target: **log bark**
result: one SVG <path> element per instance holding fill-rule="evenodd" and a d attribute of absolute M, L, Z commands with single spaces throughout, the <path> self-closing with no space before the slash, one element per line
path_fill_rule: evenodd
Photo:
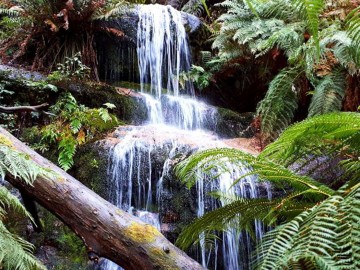
<path fill-rule="evenodd" d="M 13 149 L 25 153 L 38 165 L 47 169 L 51 175 L 40 175 L 31 186 L 9 175 L 8 179 L 14 186 L 25 192 L 40 204 L 56 215 L 76 233 L 84 242 L 88 250 L 90 259 L 96 260 L 100 257 L 108 258 L 126 269 L 184 269 L 189 270 L 204 269 L 203 267 L 172 244 L 154 227 L 143 222 L 139 219 L 114 206 L 83 185 L 71 176 L 49 161 L 41 156 L 0 127 L 0 138 L 12 144 Z"/>

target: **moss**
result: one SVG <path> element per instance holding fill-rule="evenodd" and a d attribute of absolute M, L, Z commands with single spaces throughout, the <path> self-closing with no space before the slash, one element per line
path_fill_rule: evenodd
<path fill-rule="evenodd" d="M 43 215 L 44 231 L 39 240 L 38 238 L 37 246 L 44 245 L 50 245 L 57 248 L 57 253 L 54 257 L 47 260 L 47 265 L 48 269 L 65 269 L 70 270 L 81 269 L 85 269 L 88 260 L 85 246 L 79 237 L 66 226 L 52 214 L 46 210 L 42 208 Z"/>
<path fill-rule="evenodd" d="M 156 237 L 161 236 L 161 234 L 154 226 L 147 224 L 140 224 L 136 222 L 131 222 L 131 224 L 125 229 L 124 233 L 130 237 L 135 241 L 139 243 L 145 243 L 152 242 L 156 240 Z"/>
<path fill-rule="evenodd" d="M 0 145 L 4 145 L 9 147 L 13 147 L 13 143 L 8 138 L 3 135 L 0 135 Z"/>
<path fill-rule="evenodd" d="M 151 249 L 150 247 L 150 252 L 151 254 L 156 256 L 159 257 L 164 255 L 166 253 L 161 249 L 156 247 L 152 247 Z"/>
<path fill-rule="evenodd" d="M 74 177 L 98 194 L 103 197 L 107 197 L 107 166 L 108 158 L 105 152 L 95 143 L 81 146 L 78 150 L 74 158 L 75 163 L 70 172 Z"/>
<path fill-rule="evenodd" d="M 170 264 L 169 256 L 163 249 L 156 247 L 151 247 L 150 250 L 149 255 L 155 260 L 153 261 L 157 261 L 160 266 L 161 264 L 161 269 L 160 267 L 157 269 L 171 270 L 180 269 L 172 259 Z M 174 256 L 174 254 L 171 255 Z"/>

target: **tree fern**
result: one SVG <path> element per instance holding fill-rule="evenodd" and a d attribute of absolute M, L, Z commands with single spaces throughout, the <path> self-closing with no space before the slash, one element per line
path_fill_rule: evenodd
<path fill-rule="evenodd" d="M 346 76 L 344 71 L 340 69 L 334 69 L 332 73 L 326 76 L 316 85 L 309 108 L 308 118 L 316 115 L 323 114 L 335 111 L 340 111 L 342 106 L 342 102 L 345 95 Z"/>
<path fill-rule="evenodd" d="M 298 101 L 296 86 L 296 81 L 299 75 L 299 70 L 294 68 L 295 69 L 284 69 L 271 81 L 269 88 L 264 99 L 260 103 L 257 109 L 257 114 L 261 120 L 261 131 L 265 140 L 270 140 L 276 138 L 292 121 L 296 110 L 298 106 Z"/>
<path fill-rule="evenodd" d="M 360 266 L 360 248 L 359 244 L 360 240 L 360 189 L 358 184 L 350 189 L 344 188 L 347 191 L 341 191 L 337 194 L 335 194 L 310 210 L 304 212 L 290 222 L 276 228 L 265 236 L 259 246 L 255 258 L 254 269 L 288 269 L 295 263 L 300 263 L 303 265 L 311 265 L 313 269 L 358 269 Z"/>

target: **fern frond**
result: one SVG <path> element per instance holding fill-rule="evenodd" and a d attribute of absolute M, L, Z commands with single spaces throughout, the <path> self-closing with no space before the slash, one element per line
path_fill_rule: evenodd
<path fill-rule="evenodd" d="M 360 217 L 360 190 L 359 185 L 348 193 L 342 192 L 335 194 L 310 210 L 304 212 L 288 223 L 278 227 L 266 234 L 261 243 L 258 247 L 256 256 L 254 256 L 254 269 L 278 269 L 289 268 L 295 262 L 305 264 L 314 269 L 357 269 L 360 265 L 359 260 L 359 236 L 360 229 L 359 225 Z"/>
<path fill-rule="evenodd" d="M 210 150 L 199 151 L 177 165 L 175 169 L 177 176 L 185 182 L 190 187 L 195 184 L 196 181 L 199 177 L 199 172 L 207 174 L 211 177 L 216 172 L 217 174 L 226 172 L 234 166 L 241 168 L 245 168 L 249 170 L 249 172 L 239 177 L 239 179 L 234 179 L 234 185 L 242 179 L 249 175 L 257 175 L 259 180 L 268 181 L 272 183 L 276 186 L 282 187 L 287 185 L 293 187 L 299 191 L 303 191 L 311 189 L 320 194 L 327 196 L 333 195 L 333 190 L 305 176 L 300 176 L 281 166 L 265 158 L 260 159 L 236 149 L 220 148 L 208 149 Z"/>
<path fill-rule="evenodd" d="M 352 55 L 352 39 L 348 35 L 346 31 L 341 31 L 339 26 L 335 24 L 333 26 L 326 29 L 328 31 L 322 31 L 321 34 L 320 47 L 322 52 L 331 51 L 334 55 L 334 56 L 342 67 L 346 68 L 351 75 L 355 74 L 354 69 L 355 64 Z"/>
<path fill-rule="evenodd" d="M 300 22 L 290 23 L 285 25 L 279 29 L 273 32 L 269 38 L 260 41 L 257 47 L 257 51 L 261 52 L 257 56 L 263 55 L 276 46 L 278 48 L 283 50 L 288 56 L 292 54 L 294 50 L 302 45 L 304 41 L 304 37 L 303 32 L 304 34 L 305 27 L 304 23 Z"/>
<path fill-rule="evenodd" d="M 293 1 L 285 0 L 274 0 L 272 1 L 268 1 L 263 5 L 262 6 L 262 10 L 258 12 L 262 18 L 276 18 L 282 20 L 286 22 L 296 22 L 300 21 L 300 15 L 297 9 L 296 9 Z"/>
<path fill-rule="evenodd" d="M 289 128 L 273 143 L 267 146 L 260 156 L 269 158 L 277 162 L 290 164 L 300 157 L 306 157 L 310 155 L 316 155 L 317 153 L 316 149 L 322 148 L 321 149 L 320 155 L 324 155 L 324 151 L 328 154 L 341 149 L 346 149 L 350 153 L 358 152 L 358 145 L 360 145 L 360 113 L 342 112 L 322 115 L 308 119 L 296 124 Z M 327 151 L 326 144 L 331 146 L 330 150 Z"/>
<path fill-rule="evenodd" d="M 314 206 L 314 202 L 310 203 L 306 203 L 296 200 L 297 197 L 304 195 L 308 192 L 317 192 L 314 190 L 308 190 L 304 192 L 294 192 L 282 198 L 277 198 L 273 200 L 269 200 L 266 198 L 253 199 L 237 198 L 230 198 L 226 205 L 205 214 L 186 227 L 179 236 L 176 243 L 180 248 L 185 249 L 189 248 L 190 245 L 197 243 L 200 234 L 212 237 L 212 232 L 217 232 L 226 231 L 229 227 L 230 223 L 233 227 L 236 223 L 236 229 L 240 231 L 243 230 L 249 231 L 250 235 L 254 235 L 253 231 L 253 226 L 254 220 L 262 221 L 266 225 L 274 225 L 278 220 L 285 221 L 291 220 L 305 210 Z M 223 200 L 223 195 L 216 194 L 216 198 Z"/>
<path fill-rule="evenodd" d="M 77 142 L 72 136 L 70 136 L 62 138 L 58 146 L 59 154 L 58 158 L 58 162 L 61 168 L 65 170 L 65 171 L 72 167 L 72 166 L 74 162 L 73 158 L 75 154 Z"/>
<path fill-rule="evenodd" d="M 0 15 L 4 16 L 13 17 L 18 17 L 20 15 L 18 11 L 4 8 L 0 8 Z"/>
<path fill-rule="evenodd" d="M 319 23 L 320 21 L 319 17 L 322 12 L 324 8 L 325 4 L 323 0 L 294 0 L 295 6 L 306 21 L 307 22 L 307 26 L 315 42 L 318 54 L 318 59 L 320 55 L 319 36 Z"/>
<path fill-rule="evenodd" d="M 39 174 L 46 173 L 44 169 L 38 166 L 26 155 L 22 153 L 18 152 L 14 150 L 9 145 L 1 144 L 0 140 L 0 179 L 4 178 L 7 173 L 11 174 L 14 178 L 20 178 L 27 183 L 30 184 L 36 179 Z M 1 140 L 1 134 L 0 137 Z"/>
<path fill-rule="evenodd" d="M 8 231 L 2 222 L 0 222 L 0 263 L 5 269 L 24 270 L 34 270 L 36 269 L 41 270 L 45 270 L 46 268 L 43 264 L 38 261 L 36 257 L 31 254 L 34 248 L 33 245 L 24 240 Z"/>
<path fill-rule="evenodd" d="M 349 13 L 346 19 L 346 31 L 348 35 L 352 40 L 353 57 L 354 57 L 355 62 L 359 67 L 360 63 L 360 34 L 359 36 L 360 30 L 360 7 L 358 7 Z"/>
<path fill-rule="evenodd" d="M 271 140 L 275 138 L 290 124 L 293 119 L 295 111 L 298 106 L 298 99 L 295 86 L 299 73 L 298 69 L 295 68 L 291 69 L 283 69 L 271 82 L 264 99 L 260 103 L 257 109 L 257 114 L 261 120 L 261 131 L 265 140 Z"/>
<path fill-rule="evenodd" d="M 197 242 L 200 234 L 210 235 L 214 231 L 220 232 L 225 231 L 229 228 L 229 223 L 238 225 L 236 228 L 240 230 L 250 226 L 246 226 L 253 223 L 254 219 L 259 219 L 264 217 L 276 203 L 265 199 L 246 199 L 240 198 L 234 202 L 212 211 L 205 214 L 186 227 L 180 234 L 176 241 L 176 245 L 183 249 L 188 249 L 193 244 Z M 241 212 L 241 218 L 239 215 Z M 240 221 L 242 224 L 240 227 Z"/>
<path fill-rule="evenodd" d="M 340 69 L 334 69 L 332 73 L 324 77 L 315 88 L 313 96 L 310 104 L 309 109 L 308 117 L 312 117 L 318 115 L 332 112 L 336 111 L 340 111 L 342 104 L 343 99 L 345 95 L 346 75 L 344 71 Z"/>
<path fill-rule="evenodd" d="M 31 215 L 29 214 L 25 208 L 20 202 L 18 198 L 10 193 L 8 189 L 4 187 L 0 187 L 0 218 L 1 220 L 6 212 L 6 211 L 11 210 L 15 211 L 18 213 L 28 217 L 28 218 L 32 219 Z"/>

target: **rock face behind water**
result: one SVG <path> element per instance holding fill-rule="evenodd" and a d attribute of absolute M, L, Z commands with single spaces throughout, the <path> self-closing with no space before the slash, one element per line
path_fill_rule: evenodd
<path fill-rule="evenodd" d="M 99 57 L 100 75 L 101 79 L 109 82 L 132 81 L 139 81 L 139 75 L 137 55 L 136 49 L 137 45 L 137 37 L 139 18 L 139 9 L 144 5 L 132 5 L 123 9 L 122 13 L 107 19 L 99 19 L 94 22 L 94 26 L 97 31 L 96 37 L 97 51 Z M 189 39 L 189 43 L 194 56 L 198 54 L 197 52 L 201 49 L 202 41 L 206 41 L 209 36 L 209 32 L 199 18 L 185 12 L 181 12 L 181 18 Z M 158 4 L 159 9 L 165 7 Z M 167 9 L 173 8 L 166 5 Z"/>
<path fill-rule="evenodd" d="M 138 25 L 139 19 L 139 9 L 141 5 L 132 5 L 129 7 L 124 9 L 121 14 L 115 17 L 109 19 L 103 20 L 96 20 L 95 25 L 102 28 L 115 29 L 123 32 L 124 34 L 123 38 L 136 45 Z M 199 33 L 197 32 L 202 30 L 203 25 L 200 19 L 193 15 L 181 11 L 181 15 L 184 26 L 190 36 L 190 39 Z M 158 4 L 159 8 L 162 6 Z M 169 5 L 168 8 L 172 8 Z"/>

